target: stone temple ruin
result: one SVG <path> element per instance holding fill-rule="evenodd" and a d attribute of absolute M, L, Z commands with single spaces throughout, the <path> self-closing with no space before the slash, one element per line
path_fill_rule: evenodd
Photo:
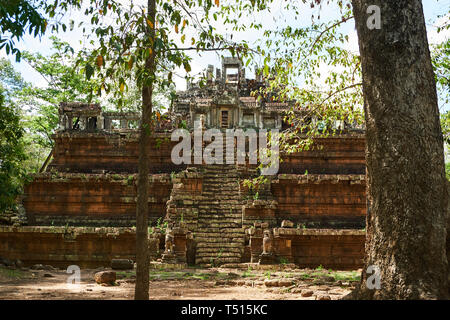
<path fill-rule="evenodd" d="M 258 175 L 255 166 L 247 164 L 174 165 L 171 160 L 171 150 L 178 142 L 171 141 L 171 130 L 183 126 L 192 129 L 195 121 L 201 121 L 204 128 L 227 128 L 284 129 L 282 112 L 289 108 L 289 104 L 255 99 L 250 92 L 266 85 L 266 80 L 257 74 L 255 79 L 247 79 L 239 59 L 224 58 L 221 70 L 208 65 L 205 86 L 189 83 L 186 91 L 180 92 L 171 109 L 155 129 L 149 146 L 150 186 L 149 200 L 150 248 L 152 259 L 160 259 L 164 262 L 209 265 L 249 263 L 294 263 L 301 267 L 315 267 L 321 265 L 331 268 L 348 269 L 361 267 L 364 253 L 366 199 L 365 194 L 365 140 L 363 131 L 341 123 L 342 134 L 326 138 L 317 139 L 314 143 L 322 148 L 282 156 L 278 174 L 273 176 L 256 192 L 245 187 L 243 180 Z M 59 111 L 60 126 L 53 136 L 55 143 L 49 165 L 27 185 L 22 201 L 27 217 L 27 226 L 0 227 L 0 255 L 20 259 L 26 264 L 41 263 L 68 265 L 104 265 L 114 258 L 134 259 L 135 247 L 136 184 L 137 180 L 139 113 L 104 112 L 97 104 L 61 103 Z"/>

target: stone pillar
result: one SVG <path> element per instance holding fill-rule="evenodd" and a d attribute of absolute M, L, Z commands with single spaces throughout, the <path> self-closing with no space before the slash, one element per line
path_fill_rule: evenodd
<path fill-rule="evenodd" d="M 186 263 L 187 261 L 187 236 L 188 230 L 185 228 L 180 228 L 176 227 L 175 229 L 174 227 L 174 251 L 178 263 Z"/>
<path fill-rule="evenodd" d="M 221 82 L 222 78 L 221 80 L 222 77 L 221 76 L 221 70 L 218 68 L 216 68 L 216 80 L 215 78 L 216 83 Z"/>
<path fill-rule="evenodd" d="M 208 65 L 207 69 L 207 73 L 206 75 L 207 79 L 207 83 L 210 84 L 212 83 L 214 68 L 214 66 L 212 65 Z"/>
<path fill-rule="evenodd" d="M 59 117 L 59 130 L 66 130 L 67 128 L 67 118 L 65 114 L 60 114 Z"/>
<path fill-rule="evenodd" d="M 104 130 L 111 130 L 111 122 L 112 122 L 111 118 L 107 117 L 105 117 L 104 120 Z"/>
<path fill-rule="evenodd" d="M 99 130 L 103 130 L 104 128 L 104 120 L 103 115 L 102 117 L 101 115 L 97 117 L 97 129 Z"/>
<path fill-rule="evenodd" d="M 87 126 L 87 119 L 84 115 L 83 117 L 80 117 L 80 123 L 79 121 L 80 129 L 81 130 L 86 130 Z"/>
<path fill-rule="evenodd" d="M 128 127 L 128 120 L 124 119 L 119 121 L 121 122 L 120 123 L 121 129 L 127 129 Z"/>
<path fill-rule="evenodd" d="M 71 116 L 67 116 L 67 119 L 66 128 L 70 130 L 73 129 L 73 117 Z"/>
<path fill-rule="evenodd" d="M 256 228 L 251 231 L 250 235 L 250 239 L 251 259 L 251 263 L 257 263 L 259 260 L 261 253 L 262 253 L 263 235 L 262 229 L 256 229 Z"/>

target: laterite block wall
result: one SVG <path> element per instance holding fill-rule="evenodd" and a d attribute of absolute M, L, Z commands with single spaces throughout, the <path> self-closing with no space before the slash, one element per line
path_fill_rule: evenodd
<path fill-rule="evenodd" d="M 77 265 L 83 268 L 110 267 L 111 259 L 116 258 L 130 259 L 135 260 L 135 249 L 136 241 L 135 230 L 128 228 L 80 228 L 48 227 L 0 227 L 0 256 L 12 260 L 20 259 L 27 267 L 36 264 L 45 264 L 65 268 L 70 265 Z"/>
<path fill-rule="evenodd" d="M 135 224 L 136 208 L 136 175 L 123 175 L 115 174 L 111 175 L 89 174 L 44 173 L 37 176 L 31 184 L 26 185 L 23 202 L 28 218 L 28 225 L 59 225 L 80 226 L 84 225 L 95 226 L 131 226 Z M 172 187 L 171 179 L 169 174 L 160 174 L 150 176 L 149 219 L 152 221 L 164 216 L 166 212 L 166 203 L 169 198 Z"/>

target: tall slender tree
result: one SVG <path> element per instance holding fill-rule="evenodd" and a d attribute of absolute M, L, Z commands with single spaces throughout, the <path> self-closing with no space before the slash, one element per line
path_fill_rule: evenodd
<path fill-rule="evenodd" d="M 151 52 L 145 62 L 144 78 L 146 79 L 142 87 L 142 109 L 139 144 L 138 183 L 138 190 L 136 220 L 136 260 L 137 264 L 135 294 L 135 300 L 149 300 L 149 263 L 148 240 L 148 176 L 149 172 L 148 157 L 148 147 L 150 143 L 150 138 L 152 122 L 152 101 L 155 73 L 155 52 L 154 48 L 155 38 L 155 32 L 156 0 L 148 0 L 147 32 L 146 32 L 150 45 L 149 49 Z"/>
<path fill-rule="evenodd" d="M 79 61 L 84 67 L 87 78 L 96 77 L 99 83 L 98 92 L 124 94 L 129 81 L 135 80 L 137 85 L 142 91 L 142 119 L 140 127 L 136 222 L 136 253 L 137 275 L 135 293 L 135 299 L 149 299 L 148 213 L 148 184 L 149 178 L 148 151 L 154 126 L 158 118 L 153 109 L 155 89 L 165 89 L 170 93 L 174 71 L 178 67 L 183 67 L 188 74 L 191 70 L 190 58 L 185 52 L 192 51 L 212 51 L 229 50 L 233 52 L 239 49 L 216 32 L 209 22 L 209 15 L 219 7 L 219 1 L 203 0 L 176 1 L 148 0 L 146 6 L 123 5 L 119 2 L 106 0 L 100 1 L 91 0 L 91 6 L 84 12 L 91 16 L 92 32 L 97 38 L 97 47 L 80 52 Z M 187 34 L 191 36 L 190 40 L 185 39 Z M 109 15 L 109 20 L 103 19 Z M 190 45 L 185 44 L 189 41 Z"/>

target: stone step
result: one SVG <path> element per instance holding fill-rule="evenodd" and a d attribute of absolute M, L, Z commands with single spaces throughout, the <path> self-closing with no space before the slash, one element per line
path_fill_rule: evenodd
<path fill-rule="evenodd" d="M 214 202 L 212 203 L 209 201 L 202 201 L 198 203 L 197 207 L 201 209 L 202 208 L 207 209 L 211 208 L 210 205 L 214 204 L 219 205 L 213 208 L 230 208 L 232 207 L 237 208 L 238 206 L 241 208 L 242 208 L 243 202 L 234 200 L 232 203 L 226 203 L 226 205 L 221 203 L 220 199 L 216 200 L 211 200 Z M 214 201 L 218 201 L 218 203 L 216 202 Z"/>
<path fill-rule="evenodd" d="M 214 238 L 207 240 L 211 242 L 205 243 L 206 241 L 201 242 L 197 244 L 197 248 L 210 248 L 216 250 L 214 249 L 221 248 L 241 248 L 243 243 L 245 242 L 245 239 L 235 238 L 229 238 L 230 242 L 223 242 L 225 241 L 220 242 L 216 242 L 212 241 Z M 197 237 L 196 240 L 200 240 Z M 208 239 L 206 238 L 200 238 L 203 239 Z M 221 239 L 224 240 L 226 239 Z"/>
<path fill-rule="evenodd" d="M 198 220 L 197 218 L 199 225 L 204 225 L 206 229 L 210 224 L 238 224 L 234 226 L 234 228 L 238 228 L 242 227 L 242 217 L 240 216 L 232 217 L 228 217 L 225 221 L 225 218 L 221 219 L 220 217 L 216 217 L 200 215 Z M 205 217 L 209 218 L 212 220 L 205 221 Z M 230 227 L 225 227 L 228 228 Z"/>
<path fill-rule="evenodd" d="M 241 216 L 242 214 L 242 205 L 237 208 L 198 208 L 198 211 L 199 215 L 205 216 L 205 218 L 209 217 L 209 218 L 213 217 L 217 217 L 220 218 L 226 216 L 234 217 Z"/>
<path fill-rule="evenodd" d="M 242 241 L 238 239 L 245 239 L 244 234 L 238 233 L 231 234 L 217 233 L 196 233 L 195 240 L 196 238 L 197 244 L 206 243 L 208 242 L 208 239 L 222 239 L 223 243 L 237 242 Z M 205 241 L 200 241 L 200 239 L 202 239 Z M 217 242 L 215 243 L 219 243 L 221 242 Z"/>
<path fill-rule="evenodd" d="M 183 211 L 185 220 L 189 221 L 189 215 L 192 219 L 191 226 L 195 226 L 194 237 L 197 244 L 196 263 L 202 265 L 216 265 L 226 263 L 240 263 L 245 241 L 245 234 L 242 225 L 242 207 L 244 203 L 240 188 L 239 179 L 241 173 L 234 164 L 230 165 L 225 164 L 219 165 L 214 164 L 198 167 L 198 173 L 203 174 L 202 193 L 189 196 L 190 192 L 181 188 L 172 191 L 171 197 L 167 204 L 169 211 L 177 215 Z"/>
<path fill-rule="evenodd" d="M 233 214 L 225 212 L 221 213 L 217 213 L 203 212 L 204 213 L 199 213 L 198 217 L 199 223 L 207 224 L 210 223 L 242 223 L 242 214 L 240 213 L 233 213 Z M 237 229 L 241 226 L 236 226 Z"/>
<path fill-rule="evenodd" d="M 201 201 L 195 202 L 202 205 L 209 204 L 211 204 L 215 202 L 216 201 L 227 201 L 231 204 L 235 204 L 235 205 L 243 203 L 241 200 L 241 197 L 237 196 L 229 196 L 218 198 L 217 200 L 213 200 L 210 198 L 214 196 L 215 195 L 211 194 L 209 199 L 208 199 Z"/>
<path fill-rule="evenodd" d="M 218 233 L 222 232 L 233 233 L 240 233 L 244 234 L 244 231 L 245 229 L 241 227 L 242 228 L 208 228 L 207 232 L 208 231 L 213 232 L 218 232 Z M 200 228 L 196 233 L 203 233 L 204 228 Z M 199 221 L 200 224 L 203 221 Z M 211 231 L 214 230 L 216 231 Z"/>
<path fill-rule="evenodd" d="M 217 204 L 217 201 L 219 201 L 219 205 L 221 201 L 227 201 L 227 204 L 235 204 L 233 205 L 243 204 L 244 202 L 240 196 L 236 194 L 234 195 L 224 195 L 223 197 L 219 196 L 217 196 L 217 193 L 212 193 L 208 195 L 205 195 L 206 199 L 201 201 L 195 202 L 199 205 L 203 205 Z"/>
<path fill-rule="evenodd" d="M 232 223 L 237 224 L 242 224 L 242 218 L 240 217 L 230 217 L 228 214 L 227 217 L 223 217 L 222 219 L 219 217 L 211 217 L 211 219 L 207 221 L 205 221 L 202 219 L 200 219 L 199 224 L 206 224 L 213 223 L 220 224 L 222 223 L 227 224 Z M 235 228 L 237 228 L 241 227 L 240 225 L 239 226 L 235 226 Z M 199 216 L 202 218 L 205 216 L 201 215 Z"/>
<path fill-rule="evenodd" d="M 203 185 L 213 185 L 216 183 L 221 183 L 226 184 L 230 186 L 234 186 L 239 187 L 238 178 L 234 179 L 235 178 L 228 178 L 221 176 L 218 175 L 217 177 L 204 177 L 203 181 Z"/>
<path fill-rule="evenodd" d="M 218 217 L 222 217 L 225 215 L 233 215 L 242 214 L 242 206 L 238 206 L 238 207 L 217 208 L 211 207 L 213 208 L 198 208 L 198 213 L 202 213 L 202 214 L 207 216 L 212 215 L 217 215 Z"/>
<path fill-rule="evenodd" d="M 233 236 L 238 237 L 243 236 L 245 233 L 242 228 L 242 231 L 232 231 L 238 229 L 236 228 L 227 228 L 213 227 L 209 227 L 205 228 L 200 226 L 201 222 L 198 222 L 197 225 L 199 226 L 195 233 L 196 235 L 210 237 L 229 237 Z"/>
<path fill-rule="evenodd" d="M 214 263 L 214 265 L 229 263 L 240 263 L 241 259 L 241 257 L 237 257 L 217 258 L 213 258 L 215 257 L 207 258 L 203 258 L 198 257 L 200 258 L 196 258 L 196 264 L 199 265 L 206 265 L 211 266 L 211 263 Z M 210 260 L 213 259 L 213 261 Z"/>
<path fill-rule="evenodd" d="M 195 235 L 201 237 L 215 237 L 219 238 L 242 237 L 246 234 L 245 233 L 244 231 L 229 231 L 237 228 L 216 228 L 218 227 L 213 228 L 209 227 L 207 228 L 200 226 L 200 222 L 196 224 L 200 227 L 195 231 Z"/>
<path fill-rule="evenodd" d="M 207 192 L 208 190 L 215 189 L 220 189 L 224 191 L 225 192 L 230 192 L 239 191 L 239 187 L 236 185 L 230 185 L 225 183 L 227 182 L 223 182 L 217 181 L 218 182 L 210 183 L 204 183 L 202 187 L 203 192 Z M 220 186 L 220 183 L 223 183 L 223 186 Z"/>
<path fill-rule="evenodd" d="M 219 248 L 213 248 L 216 250 L 205 251 L 201 251 L 197 250 L 196 255 L 197 258 L 202 257 L 215 257 L 213 258 L 220 257 L 225 257 L 223 258 L 230 257 L 240 257 L 242 254 L 242 250 L 239 248 L 232 248 L 235 250 L 231 251 L 226 251 L 225 249 Z"/>
<path fill-rule="evenodd" d="M 199 220 L 199 224 L 201 224 L 207 226 L 211 223 L 236 223 L 240 225 L 236 226 L 234 227 L 236 228 L 240 228 L 242 223 L 242 215 L 238 214 L 232 215 L 228 214 L 226 218 L 223 216 L 202 214 L 198 216 L 197 220 Z M 190 219 L 195 218 L 193 217 L 189 217 Z M 207 221 L 204 220 L 209 220 Z"/>
<path fill-rule="evenodd" d="M 210 253 L 212 254 L 207 254 L 196 256 L 196 260 L 212 263 L 211 262 L 212 259 L 216 265 L 219 262 L 223 263 L 222 264 L 226 261 L 234 260 L 235 259 L 240 260 L 241 258 L 241 254 L 239 253 L 224 254 L 220 255 L 219 253 Z"/>
<path fill-rule="evenodd" d="M 205 227 L 208 228 L 235 228 L 243 224 L 241 223 L 221 223 L 223 222 L 217 223 L 205 223 L 199 222 L 198 225 L 199 228 Z"/>
<path fill-rule="evenodd" d="M 240 192 L 239 189 L 239 188 L 232 186 L 225 186 L 221 187 L 216 185 L 203 185 L 202 194 L 203 196 L 205 192 L 206 193 L 210 193 L 219 190 L 220 192 L 220 194 L 234 194 Z M 219 184 L 219 182 L 216 183 Z"/>
<path fill-rule="evenodd" d="M 214 253 L 218 252 L 231 253 L 241 253 L 242 249 L 241 250 L 242 244 L 238 243 L 237 243 L 233 245 L 235 246 L 218 246 L 198 247 L 197 245 L 196 251 L 198 254 L 203 253 Z"/>
<path fill-rule="evenodd" d="M 208 221 L 211 219 L 226 219 L 224 218 L 233 219 L 242 219 L 242 211 L 240 210 L 232 210 L 228 209 L 224 210 L 208 210 L 200 209 L 198 214 L 198 218 L 204 220 Z"/>
<path fill-rule="evenodd" d="M 245 243 L 245 239 L 242 237 L 224 237 L 220 238 L 214 237 L 201 236 L 203 237 L 197 236 L 195 238 L 198 244 L 205 243 L 211 244 L 214 243 L 238 243 L 242 244 Z"/>
<path fill-rule="evenodd" d="M 218 201 L 214 201 L 202 202 L 202 206 L 204 207 L 206 205 L 220 205 L 222 208 L 229 209 L 224 207 L 226 206 L 237 205 L 240 203 L 235 200 L 216 200 Z"/>
<path fill-rule="evenodd" d="M 241 254 L 237 253 L 232 253 L 234 254 L 226 255 L 213 254 L 207 255 L 207 254 L 196 257 L 196 264 L 206 263 L 210 263 L 214 262 L 214 264 L 220 264 L 233 262 L 238 263 L 241 259 Z"/>

